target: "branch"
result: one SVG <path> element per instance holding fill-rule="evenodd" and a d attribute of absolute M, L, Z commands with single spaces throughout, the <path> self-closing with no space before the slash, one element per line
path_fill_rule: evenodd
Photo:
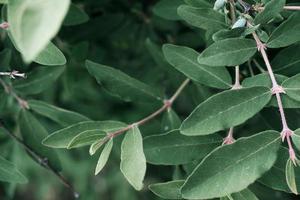
<path fill-rule="evenodd" d="M 293 133 L 293 132 L 288 126 L 283 106 L 281 96 L 282 93 L 285 93 L 284 89 L 280 86 L 279 86 L 277 82 L 273 71 L 268 57 L 266 51 L 267 48 L 265 44 L 263 44 L 256 33 L 257 32 L 253 32 L 252 35 L 256 42 L 258 50 L 261 54 L 265 63 L 266 67 L 272 83 L 272 88 L 271 90 L 272 94 L 276 96 L 278 106 L 281 118 L 282 125 L 282 129 L 281 133 L 282 141 L 284 141 L 286 137 L 288 143 L 289 151 L 290 158 L 296 166 L 296 159 L 297 161 L 293 147 L 291 143 L 291 137 Z M 252 26 L 248 21 L 247 24 L 249 27 L 253 27 Z"/>
<path fill-rule="evenodd" d="M 0 83 L 4 89 L 7 94 L 11 95 L 16 99 L 19 104 L 21 108 L 25 109 L 29 109 L 29 105 L 28 105 L 27 101 L 18 96 L 13 90 L 12 87 L 5 83 L 6 82 L 1 79 L 0 80 Z"/>
<path fill-rule="evenodd" d="M 283 9 L 286 10 L 296 11 L 300 11 L 300 6 L 284 6 Z M 266 8 L 264 7 L 254 7 L 256 6 L 252 7 L 254 8 L 254 10 L 258 11 L 262 11 Z"/>
<path fill-rule="evenodd" d="M 60 172 L 50 166 L 47 158 L 42 157 L 37 153 L 21 139 L 14 134 L 9 131 L 3 124 L 4 123 L 0 122 L 0 127 L 2 127 L 3 128 L 5 133 L 13 139 L 19 144 L 25 148 L 25 149 L 33 159 L 36 162 L 41 166 L 44 168 L 45 168 L 51 172 L 57 177 L 61 180 L 60 181 L 64 184 L 64 186 L 71 190 L 71 191 L 76 199 L 77 198 L 79 197 L 79 193 L 76 192 L 72 186 L 67 180 L 65 177 L 60 174 Z"/>
<path fill-rule="evenodd" d="M 131 124 L 126 127 L 116 131 L 107 134 L 106 138 L 100 141 L 101 143 L 105 143 L 110 139 L 115 137 L 133 128 L 133 126 L 138 126 L 142 125 L 147 122 L 151 120 L 166 110 L 172 106 L 174 102 L 183 90 L 186 87 L 190 80 L 188 79 L 186 79 L 179 87 L 173 95 L 172 95 L 170 99 L 164 101 L 164 102 L 163 106 L 148 116 L 138 121 Z"/>
<path fill-rule="evenodd" d="M 19 73 L 18 71 L 14 70 L 11 72 L 0 72 L 0 76 L 9 76 L 10 78 L 15 79 L 16 77 L 25 78 L 26 78 L 26 77 L 25 73 Z"/>

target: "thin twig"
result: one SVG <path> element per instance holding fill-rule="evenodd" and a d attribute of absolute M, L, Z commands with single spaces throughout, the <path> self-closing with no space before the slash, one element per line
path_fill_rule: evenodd
<path fill-rule="evenodd" d="M 114 132 L 108 133 L 105 139 L 100 142 L 106 143 L 104 142 L 106 142 L 110 139 L 115 137 L 131 129 L 135 126 L 143 125 L 145 123 L 156 117 L 156 116 L 160 114 L 172 106 L 174 102 L 178 97 L 185 87 L 186 87 L 190 80 L 188 79 L 186 79 L 178 88 L 174 94 L 167 100 L 165 100 L 163 106 L 148 116 L 136 122 L 131 124 L 126 127 L 121 129 Z"/>
<path fill-rule="evenodd" d="M 289 151 L 290 158 L 295 165 L 296 165 L 296 159 L 297 161 L 295 154 L 291 141 L 291 137 L 293 133 L 293 132 L 288 126 L 283 106 L 281 96 L 282 93 L 285 93 L 284 89 L 280 86 L 279 86 L 277 82 L 274 74 L 268 57 L 266 52 L 266 48 L 265 44 L 263 44 L 256 33 L 257 32 L 253 32 L 252 35 L 256 42 L 257 46 L 258 49 L 262 56 L 266 66 L 272 83 L 272 87 L 271 91 L 276 97 L 277 102 L 281 118 L 282 125 L 282 129 L 281 133 L 282 141 L 284 141 L 286 137 L 288 143 Z M 252 28 L 252 26 L 249 21 L 248 23 L 247 21 L 248 26 Z"/>
<path fill-rule="evenodd" d="M 23 99 L 16 94 L 12 88 L 12 87 L 5 83 L 6 82 L 1 79 L 0 80 L 0 83 L 4 89 L 7 94 L 11 95 L 15 98 L 22 109 L 29 109 L 29 106 L 26 100 Z"/>
<path fill-rule="evenodd" d="M 283 9 L 285 10 L 300 11 L 300 6 L 284 6 Z M 266 8 L 264 7 L 254 7 L 254 10 L 261 11 L 262 11 Z"/>
<path fill-rule="evenodd" d="M 13 79 L 17 78 L 15 77 L 25 78 L 26 78 L 26 77 L 25 73 L 19 73 L 19 71 L 14 70 L 10 72 L 0 72 L 0 76 L 8 76 Z"/>
<path fill-rule="evenodd" d="M 63 175 L 60 174 L 60 172 L 50 166 L 48 162 L 48 159 L 44 157 L 42 157 L 29 146 L 21 139 L 14 134 L 12 133 L 0 122 L 0 127 L 2 127 L 3 128 L 5 133 L 13 139 L 19 144 L 24 147 L 29 154 L 33 159 L 36 162 L 41 166 L 47 169 L 51 172 L 57 177 L 58 177 L 63 184 L 72 192 L 75 198 L 77 198 L 79 197 L 79 193 L 76 192 L 72 186 Z"/>

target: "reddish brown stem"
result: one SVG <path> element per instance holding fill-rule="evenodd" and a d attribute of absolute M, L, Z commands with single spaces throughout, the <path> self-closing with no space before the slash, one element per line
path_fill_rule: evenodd
<path fill-rule="evenodd" d="M 104 141 L 104 143 L 108 141 L 108 140 L 117 136 L 131 129 L 135 125 L 140 126 L 138 125 L 142 125 L 147 122 L 154 118 L 172 106 L 172 105 L 177 98 L 189 82 L 191 80 L 187 79 L 186 79 L 179 87 L 170 99 L 164 101 L 164 102 L 163 106 L 148 116 L 136 122 L 131 124 L 126 127 L 111 133 L 109 133 Z"/>

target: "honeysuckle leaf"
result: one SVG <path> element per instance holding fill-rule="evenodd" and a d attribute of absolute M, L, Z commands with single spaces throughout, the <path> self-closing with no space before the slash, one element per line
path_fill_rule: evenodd
<path fill-rule="evenodd" d="M 84 146 L 93 144 L 95 141 L 104 140 L 107 135 L 107 132 L 103 131 L 99 131 L 97 128 L 96 130 L 92 130 L 84 131 L 81 133 L 75 136 L 69 143 L 67 147 L 67 149 L 70 149 Z M 95 151 L 90 155 L 92 155 L 97 151 Z"/>
<path fill-rule="evenodd" d="M 53 84 L 55 83 L 55 82 L 65 70 L 65 67 L 59 66 L 61 67 L 39 67 L 30 72 L 27 76 L 28 78 L 24 79 L 20 79 L 13 82 L 13 87 L 19 92 L 26 95 L 37 94 L 42 92 L 48 88 Z"/>
<path fill-rule="evenodd" d="M 167 132 L 171 130 L 177 129 L 179 128 L 181 124 L 181 120 L 177 114 L 176 114 L 172 108 L 168 109 L 167 110 L 163 115 L 161 126 L 162 126 L 161 130 L 164 132 Z"/>
<path fill-rule="evenodd" d="M 37 56 L 33 61 L 37 63 L 42 65 L 53 66 L 57 66 L 66 64 L 66 59 L 63 53 L 51 42 L 37 55 Z"/>
<path fill-rule="evenodd" d="M 276 48 L 288 46 L 298 41 L 300 41 L 300 36 L 299 38 L 300 32 L 300 12 L 295 12 L 294 14 L 290 16 L 287 20 L 279 25 L 272 33 L 268 41 L 267 42 L 267 47 L 272 48 Z"/>
<path fill-rule="evenodd" d="M 8 0 L 0 0 L 0 4 L 7 4 L 8 2 Z"/>
<path fill-rule="evenodd" d="M 14 41 L 16 45 L 20 51 L 25 62 L 29 63 L 35 59 L 44 48 L 48 45 L 50 41 L 57 33 L 68 10 L 70 4 L 70 0 L 53 0 L 46 2 L 43 0 L 9 0 L 8 3 L 8 21 L 10 25 L 9 29 Z"/>
<path fill-rule="evenodd" d="M 103 168 L 106 164 L 110 155 L 113 145 L 113 139 L 110 139 L 106 144 L 104 147 L 103 151 L 102 151 L 98 160 L 97 165 L 95 171 L 95 175 L 97 175 Z"/>
<path fill-rule="evenodd" d="M 241 37 L 245 30 L 245 28 L 237 28 L 233 29 L 229 29 L 231 30 L 225 29 L 220 30 L 212 35 L 212 37 L 214 41 L 218 41 L 230 38 L 237 38 Z"/>
<path fill-rule="evenodd" d="M 294 132 L 294 134 L 292 136 L 292 140 L 298 150 L 300 151 L 300 129 L 296 129 Z"/>
<path fill-rule="evenodd" d="M 270 101 L 271 97 L 271 93 L 269 89 L 264 87 L 254 87 L 250 88 L 246 88 L 237 90 L 224 91 L 209 98 L 198 106 L 183 122 L 180 128 L 181 133 L 185 135 L 206 135 L 214 133 L 218 131 L 238 125 L 243 123 L 248 119 L 252 117 L 257 113 Z"/>
<path fill-rule="evenodd" d="M 299 95 L 300 89 L 300 74 L 298 74 L 286 80 L 282 83 L 282 87 L 283 87 L 285 91 L 288 96 L 295 100 L 300 101 L 300 93 Z"/>
<path fill-rule="evenodd" d="M 134 126 L 132 129 L 127 132 L 123 140 L 121 147 L 121 162 L 120 167 L 121 171 L 129 183 L 137 190 L 141 190 L 143 187 L 143 182 L 146 171 L 146 159 L 143 150 L 143 141 L 142 136 L 137 126 Z"/>
<path fill-rule="evenodd" d="M 250 189 L 245 189 L 241 191 L 236 193 L 231 194 L 226 197 L 223 197 L 219 199 L 221 200 L 259 200 L 255 195 Z"/>
<path fill-rule="evenodd" d="M 6 70 L 10 70 L 10 64 L 12 56 L 12 51 L 9 49 L 5 49 L 1 51 L 0 54 L 0 65 L 1 67 L 2 65 L 1 70 L 5 71 Z"/>
<path fill-rule="evenodd" d="M 123 123 L 115 121 L 87 121 L 85 122 L 81 122 L 51 133 L 50 135 L 43 140 L 43 144 L 50 147 L 57 148 L 67 148 L 74 138 L 80 134 L 81 138 L 85 136 L 90 137 L 88 136 L 93 135 L 98 132 L 99 134 L 99 139 L 104 136 L 103 132 L 112 132 L 120 129 L 125 127 L 127 125 Z"/>
<path fill-rule="evenodd" d="M 280 146 L 280 136 L 278 132 L 274 131 L 265 131 L 253 136 L 238 139 L 235 143 L 219 147 L 206 157 L 204 158 L 187 179 L 181 190 L 183 198 L 190 199 L 207 199 L 221 197 L 233 193 L 238 192 L 246 188 L 264 173 L 270 169 L 276 160 L 277 156 L 277 151 Z"/>
<path fill-rule="evenodd" d="M 89 20 L 89 16 L 81 9 L 76 6 L 76 5 L 72 3 L 70 6 L 69 10 L 63 22 L 63 25 L 66 26 L 71 26 L 81 24 L 87 22 Z"/>
<path fill-rule="evenodd" d="M 300 46 L 299 44 L 295 44 L 295 45 L 290 46 L 280 51 L 274 58 L 271 63 L 272 68 L 273 68 L 275 73 L 279 73 L 285 75 L 291 76 L 296 74 L 300 72 L 299 66 L 300 62 L 300 55 L 294 52 L 299 52 L 300 50 Z"/>
<path fill-rule="evenodd" d="M 205 65 L 212 66 L 234 66 L 239 65 L 247 61 L 248 60 L 256 53 L 257 49 L 255 41 L 251 39 L 235 38 L 229 38 L 231 39 L 220 40 L 222 41 L 217 41 L 211 45 L 202 52 L 198 58 L 198 62 Z"/>
<path fill-rule="evenodd" d="M 163 52 L 165 57 L 170 64 L 179 71 L 181 72 L 189 78 L 195 81 L 203 84 L 209 86 L 224 89 L 231 87 L 231 77 L 229 73 L 226 68 L 215 68 L 208 66 L 200 64 L 196 61 L 199 55 L 195 50 L 187 47 L 172 45 L 173 44 L 168 44 L 163 46 Z"/>
<path fill-rule="evenodd" d="M 185 3 L 189 5 L 194 7 L 205 8 L 213 8 L 213 4 L 211 2 L 204 0 L 184 0 Z"/>
<path fill-rule="evenodd" d="M 277 159 L 275 163 L 270 170 L 263 175 L 258 181 L 266 186 L 275 190 L 283 191 L 288 193 L 292 193 L 287 184 L 286 177 L 285 169 L 286 171 L 286 162 L 289 158 L 289 153 L 287 148 L 282 146 L 281 146 L 278 151 L 278 155 Z M 297 172 L 295 174 L 298 185 L 300 182 L 300 170 L 296 167 Z"/>
<path fill-rule="evenodd" d="M 153 10 L 154 14 L 167 20 L 177 20 L 181 19 L 177 14 L 177 9 L 180 5 L 184 4 L 184 1 L 182 0 L 171 0 L 173 1 L 167 0 L 160 0 L 159 2 L 154 5 Z"/>
<path fill-rule="evenodd" d="M 15 167 L 15 165 L 1 156 L 0 157 L 0 181 L 2 182 L 19 183 L 23 184 L 27 182 L 28 181 L 26 177 Z"/>
<path fill-rule="evenodd" d="M 257 24 L 262 24 L 267 23 L 271 20 L 275 18 L 275 17 L 279 15 L 279 13 L 283 10 L 283 6 L 285 5 L 286 0 L 271 0 L 267 3 L 265 4 L 264 9 L 263 11 L 257 14 L 254 20 L 254 23 Z"/>
<path fill-rule="evenodd" d="M 147 162 L 158 165 L 174 165 L 185 164 L 202 158 L 205 156 L 215 148 L 219 146 L 222 142 L 222 138 L 220 136 L 216 135 L 205 136 L 191 137 L 180 134 L 179 130 L 174 130 L 167 133 L 145 137 L 144 142 L 144 150 L 146 157 Z"/>
<path fill-rule="evenodd" d="M 298 195 L 297 187 L 296 182 L 295 176 L 294 165 L 293 163 L 289 158 L 286 163 L 286 170 L 285 168 L 286 178 L 287 184 L 289 188 L 294 194 Z"/>
<path fill-rule="evenodd" d="M 42 158 L 47 160 L 48 164 L 58 171 L 61 171 L 61 164 L 57 154 L 55 150 L 49 148 L 42 145 L 42 141 L 48 134 L 47 130 L 46 130 L 40 122 L 29 112 L 25 110 L 20 111 L 19 120 L 19 126 L 21 134 L 22 134 L 23 142 L 27 145 Z"/>
<path fill-rule="evenodd" d="M 121 98 L 126 101 L 148 101 L 146 102 L 161 101 L 162 99 L 161 94 L 155 89 L 131 77 L 124 73 L 119 70 L 103 65 L 95 63 L 90 61 L 86 61 L 86 66 L 90 74 L 96 78 L 97 82 L 103 86 L 107 91 L 116 96 Z"/>
<path fill-rule="evenodd" d="M 259 74 L 252 77 L 247 77 L 249 78 L 244 79 L 242 83 L 243 87 L 253 87 L 260 86 L 267 87 L 271 89 L 272 87 L 272 83 L 270 78 L 268 74 L 266 73 L 262 73 L 264 74 Z M 300 107 L 300 103 L 297 101 L 291 98 L 287 95 L 282 95 L 281 97 L 282 99 L 282 103 L 284 108 L 298 108 Z M 288 77 L 282 75 L 276 74 L 275 73 L 275 77 L 278 83 L 279 84 L 280 84 L 285 81 Z M 278 106 L 277 100 L 275 96 L 274 95 L 268 105 L 269 106 L 279 107 Z"/>
<path fill-rule="evenodd" d="M 73 124 L 84 121 L 90 121 L 90 119 L 78 113 L 63 109 L 47 103 L 42 101 L 34 100 L 31 100 L 27 101 L 29 106 L 31 110 L 54 121 L 63 126 L 67 126 Z"/>
<path fill-rule="evenodd" d="M 149 189 L 155 194 L 160 197 L 164 199 L 182 199 L 180 189 L 184 182 L 184 180 L 174 180 L 176 181 L 171 181 L 163 183 L 158 183 L 149 185 Z"/>
<path fill-rule="evenodd" d="M 227 24 L 226 24 L 224 15 L 216 11 L 211 8 L 196 8 L 191 6 L 185 5 L 180 5 L 177 11 L 179 16 L 189 24 L 191 25 L 202 29 L 214 31 L 222 29 L 227 27 Z"/>

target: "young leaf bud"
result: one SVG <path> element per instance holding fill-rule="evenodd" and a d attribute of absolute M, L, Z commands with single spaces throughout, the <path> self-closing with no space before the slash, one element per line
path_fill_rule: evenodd
<path fill-rule="evenodd" d="M 213 10 L 214 8 L 214 10 L 218 10 L 224 7 L 224 6 L 226 2 L 226 0 L 216 0 L 214 6 Z"/>
<path fill-rule="evenodd" d="M 244 18 L 240 18 L 233 24 L 232 29 L 244 27 L 246 24 L 246 19 Z"/>

